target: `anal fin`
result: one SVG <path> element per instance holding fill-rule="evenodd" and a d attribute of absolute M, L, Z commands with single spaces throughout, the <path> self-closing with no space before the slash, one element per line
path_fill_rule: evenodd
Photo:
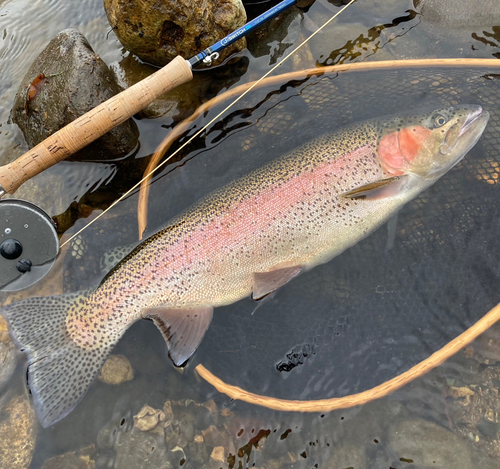
<path fill-rule="evenodd" d="M 201 342 L 211 322 L 213 314 L 213 306 L 199 306 L 190 308 L 176 309 L 159 306 L 144 311 L 142 317 L 152 319 L 162 334 L 167 344 L 169 351 L 169 355 L 176 366 L 180 366 L 188 360 L 196 350 Z"/>
<path fill-rule="evenodd" d="M 303 266 L 293 266 L 274 269 L 267 272 L 253 273 L 253 292 L 252 296 L 254 300 L 258 300 L 269 294 L 284 285 L 289 281 L 296 276 L 303 270 Z"/>

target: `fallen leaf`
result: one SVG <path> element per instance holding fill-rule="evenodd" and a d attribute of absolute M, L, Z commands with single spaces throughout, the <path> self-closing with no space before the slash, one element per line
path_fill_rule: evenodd
<path fill-rule="evenodd" d="M 27 98 L 30 101 L 36 98 L 41 91 L 44 84 L 46 80 L 46 76 L 42 73 L 36 77 L 30 85 L 28 89 L 28 93 Z"/>
<path fill-rule="evenodd" d="M 29 86 L 27 92 L 25 107 L 26 114 L 28 114 L 28 108 L 29 102 L 35 99 L 40 93 L 46 80 L 45 74 L 41 73 L 35 78 Z"/>

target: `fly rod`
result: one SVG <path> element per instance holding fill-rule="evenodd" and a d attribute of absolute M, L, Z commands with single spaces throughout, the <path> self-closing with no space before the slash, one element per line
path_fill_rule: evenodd
<path fill-rule="evenodd" d="M 188 60 L 177 57 L 166 66 L 145 79 L 105 102 L 57 132 L 9 165 L 0 167 L 0 291 L 16 291 L 31 286 L 48 273 L 55 262 L 60 246 L 55 226 L 49 215 L 35 205 L 21 200 L 9 199 L 1 200 L 2 195 L 15 192 L 22 183 L 82 148 L 138 112 L 161 95 L 192 78 L 192 68 L 203 62 L 209 64 L 216 59 L 218 52 L 260 25 L 301 0 L 285 0 L 278 4 L 217 43 Z M 356 0 L 351 0 L 317 30 L 228 106 L 214 120 L 218 118 L 257 84 L 270 74 L 295 52 L 331 22 Z M 141 180 L 80 230 L 64 242 L 62 246 L 68 243 L 133 191 L 139 187 Z M 209 122 L 176 151 L 181 149 L 213 122 Z"/>
<path fill-rule="evenodd" d="M 192 69 L 203 63 L 209 65 L 218 58 L 220 51 L 254 30 L 262 24 L 300 1 L 298 0 L 284 0 L 213 45 L 187 60 L 179 56 L 161 69 L 106 101 L 78 118 L 49 137 L 10 164 L 0 167 L 0 198 L 7 193 L 13 194 L 24 182 L 57 163 L 62 161 L 133 116 L 163 94 L 192 79 Z"/>

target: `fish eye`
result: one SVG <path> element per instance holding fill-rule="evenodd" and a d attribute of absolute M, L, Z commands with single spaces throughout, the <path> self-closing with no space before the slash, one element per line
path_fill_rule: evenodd
<path fill-rule="evenodd" d="M 442 125 L 446 124 L 447 120 L 445 116 L 438 114 L 435 116 L 434 117 L 434 124 L 436 128 L 439 127 L 444 126 Z"/>

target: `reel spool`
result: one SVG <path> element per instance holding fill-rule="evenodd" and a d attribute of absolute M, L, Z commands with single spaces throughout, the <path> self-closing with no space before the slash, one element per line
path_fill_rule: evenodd
<path fill-rule="evenodd" d="M 19 199 L 0 200 L 0 291 L 12 292 L 29 287 L 41 279 L 48 273 L 55 262 L 59 249 L 59 241 L 54 223 L 49 215 L 34 204 Z"/>

